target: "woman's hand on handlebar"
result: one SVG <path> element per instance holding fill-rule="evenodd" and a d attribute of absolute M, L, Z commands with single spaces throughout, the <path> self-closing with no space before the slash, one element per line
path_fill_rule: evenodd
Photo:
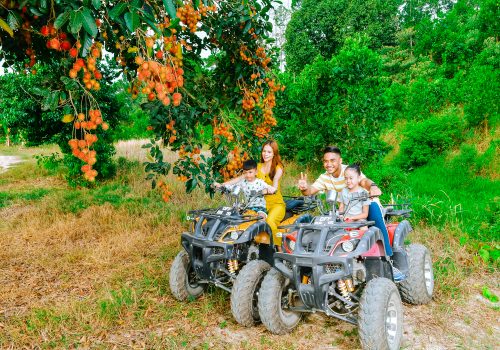
<path fill-rule="evenodd" d="M 265 191 L 267 191 L 263 194 L 272 194 L 276 193 L 277 189 L 276 188 L 271 186 L 271 187 L 266 189 Z"/>

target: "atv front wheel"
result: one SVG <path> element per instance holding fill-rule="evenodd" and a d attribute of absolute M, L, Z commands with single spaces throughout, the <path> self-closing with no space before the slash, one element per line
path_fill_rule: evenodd
<path fill-rule="evenodd" d="M 188 297 L 195 298 L 199 297 L 203 292 L 205 288 L 205 284 L 199 284 L 197 281 L 196 275 L 189 260 L 189 256 L 185 250 L 179 252 L 174 260 L 170 269 L 169 280 L 170 289 L 175 298 L 181 301 L 185 301 Z"/>
<path fill-rule="evenodd" d="M 258 300 L 259 290 L 263 279 L 266 273 L 270 269 L 270 265 L 266 262 L 261 260 L 252 260 L 241 269 L 233 285 L 231 293 L 231 310 L 236 321 L 241 325 L 249 327 L 254 325 L 260 321 L 260 318 L 258 310 Z"/>
<path fill-rule="evenodd" d="M 284 306 L 290 302 L 288 299 L 288 286 L 291 282 L 283 276 L 279 271 L 272 269 L 265 276 L 260 288 L 258 300 L 258 308 L 262 323 L 264 324 L 269 331 L 275 334 L 286 334 L 291 332 L 298 324 L 301 318 L 300 313 L 287 310 Z"/>
<path fill-rule="evenodd" d="M 402 337 L 403 315 L 401 299 L 396 285 L 390 280 L 386 278 L 376 278 L 369 281 L 364 290 L 360 302 L 360 307 L 358 323 L 360 340 L 363 349 L 392 350 L 399 350 Z"/>
<path fill-rule="evenodd" d="M 427 248 L 420 244 L 412 244 L 408 246 L 409 266 L 408 277 L 399 284 L 402 300 L 411 304 L 417 305 L 429 303 L 432 298 L 434 286 L 433 266 L 430 254 Z"/>

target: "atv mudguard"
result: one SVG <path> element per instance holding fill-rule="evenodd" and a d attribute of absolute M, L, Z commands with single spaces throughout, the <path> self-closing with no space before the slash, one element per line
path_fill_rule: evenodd
<path fill-rule="evenodd" d="M 256 236 L 262 233 L 264 233 L 268 235 L 270 243 L 268 244 L 259 244 L 259 259 L 268 262 L 272 267 L 273 261 L 274 248 L 272 231 L 270 227 L 266 222 L 262 220 L 257 222 L 253 224 L 245 230 L 241 236 L 233 244 L 238 244 L 249 243 L 255 240 Z"/>
<path fill-rule="evenodd" d="M 407 274 L 409 268 L 408 255 L 406 251 L 404 242 L 408 234 L 413 230 L 410 223 L 406 220 L 401 221 L 396 228 L 394 235 L 393 248 L 393 255 L 392 257 L 395 268 L 396 266 L 403 274 Z"/>

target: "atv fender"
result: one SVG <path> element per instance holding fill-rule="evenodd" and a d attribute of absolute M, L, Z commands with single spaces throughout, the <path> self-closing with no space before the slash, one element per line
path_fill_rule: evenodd
<path fill-rule="evenodd" d="M 300 215 L 293 223 L 295 224 L 302 223 L 308 223 L 312 222 L 313 216 L 310 214 L 308 213 Z"/>
<path fill-rule="evenodd" d="M 364 233 L 358 244 L 356 248 L 349 256 L 354 257 L 360 256 L 365 257 L 378 257 L 385 256 L 386 249 L 385 245 L 385 241 L 382 233 L 378 227 L 372 226 Z"/>
<path fill-rule="evenodd" d="M 258 221 L 246 229 L 243 233 L 234 243 L 237 244 L 242 243 L 246 243 L 250 241 L 253 241 L 257 235 L 264 232 L 265 233 L 269 235 L 270 245 L 273 246 L 272 230 L 266 222 L 262 220 L 263 221 Z"/>
<path fill-rule="evenodd" d="M 393 244 L 393 249 L 404 248 L 404 239 L 405 241 L 407 235 L 413 230 L 410 223 L 406 220 L 401 221 L 396 228 L 394 235 Z"/>
<path fill-rule="evenodd" d="M 275 250 L 274 248 L 272 231 L 269 225 L 265 221 L 261 220 L 256 222 L 246 229 L 240 237 L 234 242 L 235 244 L 242 243 L 247 243 L 255 240 L 259 245 L 259 259 L 264 260 L 272 266 L 274 262 L 273 257 Z M 261 239 L 260 241 L 254 239 L 259 236 L 270 243 L 264 243 Z"/>
<path fill-rule="evenodd" d="M 394 266 L 398 268 L 403 274 L 407 274 L 409 269 L 408 255 L 405 246 L 404 242 L 408 234 L 413 230 L 410 224 L 407 220 L 401 221 L 396 228 L 394 235 L 393 252 L 393 262 Z"/>

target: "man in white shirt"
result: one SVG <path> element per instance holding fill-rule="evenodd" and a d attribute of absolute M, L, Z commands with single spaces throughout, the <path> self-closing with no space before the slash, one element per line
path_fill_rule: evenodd
<path fill-rule="evenodd" d="M 312 195 L 320 191 L 335 190 L 340 193 L 346 185 L 344 175 L 344 171 L 347 165 L 342 164 L 341 152 L 339 148 L 334 146 L 328 146 L 324 149 L 323 160 L 323 164 L 326 172 L 320 175 L 316 181 L 310 186 L 307 184 L 307 174 L 302 173 L 298 183 L 298 187 L 301 191 L 303 195 Z M 366 177 L 364 174 L 360 174 L 362 179 L 360 183 L 361 187 L 365 188 L 370 194 L 370 196 L 380 196 L 382 192 L 374 182 Z"/>

